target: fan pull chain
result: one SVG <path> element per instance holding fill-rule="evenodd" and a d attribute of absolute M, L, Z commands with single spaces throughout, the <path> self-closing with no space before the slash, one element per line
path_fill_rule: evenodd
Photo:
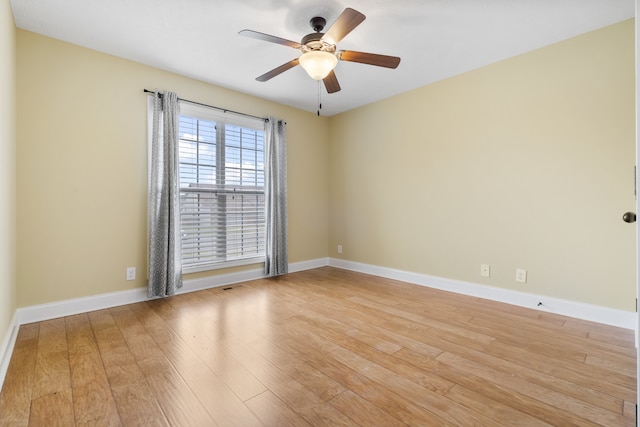
<path fill-rule="evenodd" d="M 317 81 L 318 95 L 318 106 L 317 115 L 319 118 L 320 114 L 320 110 L 322 109 L 321 98 L 321 93 L 320 80 Z"/>

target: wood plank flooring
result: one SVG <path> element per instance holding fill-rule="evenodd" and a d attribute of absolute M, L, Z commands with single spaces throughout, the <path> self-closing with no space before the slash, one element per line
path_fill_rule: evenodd
<path fill-rule="evenodd" d="M 0 399 L 0 426 L 8 426 L 386 426 L 635 426 L 636 349 L 631 331 L 328 267 L 235 285 L 226 290 L 218 288 L 21 326 Z"/>

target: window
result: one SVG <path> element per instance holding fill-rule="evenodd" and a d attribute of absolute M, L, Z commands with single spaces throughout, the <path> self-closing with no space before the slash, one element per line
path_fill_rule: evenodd
<path fill-rule="evenodd" d="M 185 273 L 264 261 L 265 247 L 264 150 L 264 123 L 258 120 L 231 120 L 224 115 L 208 108 L 182 104 L 179 125 L 179 165 L 182 250 L 182 262 Z"/>

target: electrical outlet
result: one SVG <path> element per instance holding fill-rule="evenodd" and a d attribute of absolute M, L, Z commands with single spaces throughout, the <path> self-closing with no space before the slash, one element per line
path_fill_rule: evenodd
<path fill-rule="evenodd" d="M 490 265 L 486 264 L 481 264 L 480 269 L 480 276 L 485 277 L 490 277 Z"/>
<path fill-rule="evenodd" d="M 136 276 L 136 268 L 134 267 L 128 267 L 126 271 L 126 280 L 131 281 L 131 280 L 135 280 Z"/>
<path fill-rule="evenodd" d="M 516 273 L 515 280 L 518 282 L 522 283 L 526 283 L 527 281 L 527 270 L 523 269 L 516 269 Z"/>
<path fill-rule="evenodd" d="M 338 254 L 342 254 L 343 249 L 342 246 L 343 245 L 339 245 L 338 244 L 337 249 Z"/>

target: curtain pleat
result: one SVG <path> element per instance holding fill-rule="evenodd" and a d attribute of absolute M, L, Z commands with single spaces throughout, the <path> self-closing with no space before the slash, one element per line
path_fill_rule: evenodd
<path fill-rule="evenodd" d="M 179 177 L 178 139 L 179 105 L 177 94 L 170 92 L 154 93 L 153 125 L 151 149 L 151 167 L 148 209 L 149 247 L 148 297 L 163 297 L 175 294 L 176 290 L 182 286 L 182 276 L 180 244 Z"/>
<path fill-rule="evenodd" d="M 266 241 L 265 250 L 266 254 L 265 271 L 266 276 L 276 276 L 288 273 L 287 222 L 287 174 L 286 153 L 285 122 L 271 117 L 265 125 L 265 191 L 266 213 Z"/>

